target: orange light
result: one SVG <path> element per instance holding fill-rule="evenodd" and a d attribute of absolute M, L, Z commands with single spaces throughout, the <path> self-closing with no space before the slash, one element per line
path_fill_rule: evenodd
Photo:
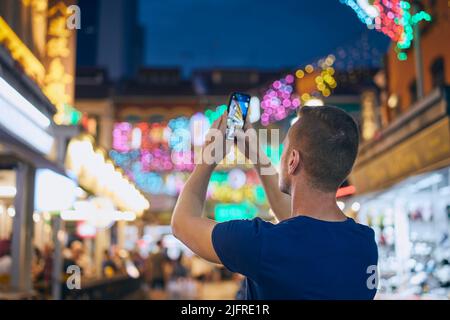
<path fill-rule="evenodd" d="M 354 194 L 356 192 L 356 188 L 353 186 L 345 186 L 347 187 L 342 187 L 338 189 L 336 194 L 336 198 L 338 198 Z"/>

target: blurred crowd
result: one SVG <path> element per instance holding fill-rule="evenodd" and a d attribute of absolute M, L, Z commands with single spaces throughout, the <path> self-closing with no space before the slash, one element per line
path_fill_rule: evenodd
<path fill-rule="evenodd" d="M 144 256 L 137 250 L 128 251 L 114 246 L 104 250 L 101 265 L 101 276 L 99 277 L 92 257 L 85 243 L 79 240 L 75 240 L 62 250 L 62 285 L 71 274 L 66 272 L 70 266 L 78 266 L 84 286 L 91 281 L 106 280 L 116 277 L 128 277 L 141 279 L 141 297 L 158 300 L 163 299 L 187 299 L 222 298 L 239 298 L 239 288 L 242 281 L 241 277 L 230 272 L 224 268 L 210 263 L 189 252 L 178 250 L 176 254 L 169 254 L 168 249 L 162 240 L 157 241 L 150 252 Z M 49 244 L 41 248 L 33 247 L 32 266 L 31 272 L 34 288 L 37 295 L 42 298 L 51 298 L 54 261 L 54 247 Z M 0 288 L 7 287 L 11 276 L 11 268 L 12 264 L 10 240 L 0 240 Z"/>

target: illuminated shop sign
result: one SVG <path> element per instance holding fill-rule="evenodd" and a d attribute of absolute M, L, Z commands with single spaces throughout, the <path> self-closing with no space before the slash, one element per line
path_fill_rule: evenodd
<path fill-rule="evenodd" d="M 61 211 L 70 209 L 75 201 L 77 196 L 77 186 L 75 182 L 68 178 L 52 171 L 48 169 L 38 169 L 36 173 L 35 184 L 35 210 L 40 211 Z"/>
<path fill-rule="evenodd" d="M 149 202 L 126 176 L 123 175 L 122 171 L 116 168 L 111 160 L 106 156 L 104 151 L 98 148 L 95 148 L 90 137 L 86 136 L 82 136 L 71 140 L 67 149 L 66 166 L 71 173 L 76 176 L 80 185 L 98 196 L 111 199 L 116 207 L 123 211 L 133 212 L 139 215 L 149 208 Z"/>
<path fill-rule="evenodd" d="M 54 138 L 49 134 L 48 130 L 51 124 L 51 120 L 26 99 L 15 89 L 10 85 L 0 76 L 0 126 L 3 126 L 6 130 L 43 154 L 47 155 L 51 152 L 54 142 Z"/>
<path fill-rule="evenodd" d="M 18 62 L 22 67 L 25 73 L 39 84 L 42 85 L 44 80 L 45 74 L 45 68 L 43 65 L 28 48 L 20 39 L 0 15 L 0 44 L 4 45 L 8 49 L 11 54 L 12 58 Z"/>
<path fill-rule="evenodd" d="M 47 60 L 46 67 L 47 72 L 45 76 L 43 90 L 50 100 L 57 107 L 57 113 L 54 119 L 57 124 L 74 125 L 79 123 L 82 114 L 73 108 L 74 102 L 75 48 L 75 31 L 67 28 L 67 21 L 71 14 L 68 5 L 74 4 L 74 1 L 50 0 L 48 4 L 48 23 L 46 53 Z"/>
<path fill-rule="evenodd" d="M 66 4 L 62 1 L 49 1 L 47 42 L 43 44 L 35 44 L 39 47 L 45 47 L 45 55 L 47 58 L 45 65 L 38 59 L 6 22 L 1 16 L 0 19 L 0 42 L 10 53 L 13 59 L 19 63 L 26 75 L 35 81 L 42 89 L 44 93 L 56 107 L 58 112 L 55 116 L 55 122 L 58 124 L 77 124 L 81 118 L 81 114 L 73 107 L 74 101 L 75 40 L 73 31 L 66 28 L 66 20 L 70 13 Z M 43 25 L 34 25 L 37 17 L 33 16 L 33 27 L 35 31 Z M 42 10 L 39 8 L 40 16 L 37 18 L 42 18 Z"/>

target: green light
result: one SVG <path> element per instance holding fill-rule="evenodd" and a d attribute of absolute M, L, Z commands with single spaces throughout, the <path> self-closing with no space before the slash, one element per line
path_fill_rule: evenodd
<path fill-rule="evenodd" d="M 218 204 L 215 206 L 214 213 L 215 220 L 218 222 L 223 222 L 232 220 L 245 219 L 251 219 L 257 216 L 257 208 L 253 205 L 246 202 L 237 204 Z"/>
<path fill-rule="evenodd" d="M 399 52 L 397 56 L 400 61 L 404 61 L 407 60 L 407 54 L 404 52 Z"/>
<path fill-rule="evenodd" d="M 273 165 L 277 165 L 280 163 L 282 151 L 283 151 L 283 145 L 281 145 L 277 148 L 276 148 L 271 145 L 267 145 L 265 150 L 268 157 Z"/>
<path fill-rule="evenodd" d="M 227 182 L 228 176 L 228 172 L 224 172 L 217 171 L 213 172 L 210 181 L 211 182 L 219 183 L 219 184 Z"/>
<path fill-rule="evenodd" d="M 409 3 L 405 1 L 402 1 L 400 2 L 401 8 L 406 9 L 408 10 L 411 7 Z"/>
<path fill-rule="evenodd" d="M 73 125 L 78 125 L 81 120 L 82 116 L 82 113 L 69 104 L 64 104 L 63 107 L 63 118 L 64 118 L 63 122 L 64 124 Z"/>
<path fill-rule="evenodd" d="M 259 205 L 265 204 L 267 200 L 266 195 L 264 189 L 264 187 L 260 185 L 258 185 L 255 189 L 255 202 Z"/>
<path fill-rule="evenodd" d="M 205 111 L 205 115 L 208 119 L 210 123 L 211 124 L 219 118 L 227 109 L 227 105 L 221 105 L 217 107 L 216 110 L 209 110 L 209 109 Z"/>

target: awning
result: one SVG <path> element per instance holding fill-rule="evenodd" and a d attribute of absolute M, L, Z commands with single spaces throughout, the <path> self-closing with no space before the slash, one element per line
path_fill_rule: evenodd
<path fill-rule="evenodd" d="M 448 100 L 450 88 L 444 90 L 436 90 L 431 94 L 411 107 L 409 112 L 404 114 L 381 132 L 380 138 L 362 144 L 354 169 L 350 176 L 350 181 L 356 188 L 358 195 L 386 188 L 410 176 L 441 168 L 450 165 L 450 113 Z"/>

